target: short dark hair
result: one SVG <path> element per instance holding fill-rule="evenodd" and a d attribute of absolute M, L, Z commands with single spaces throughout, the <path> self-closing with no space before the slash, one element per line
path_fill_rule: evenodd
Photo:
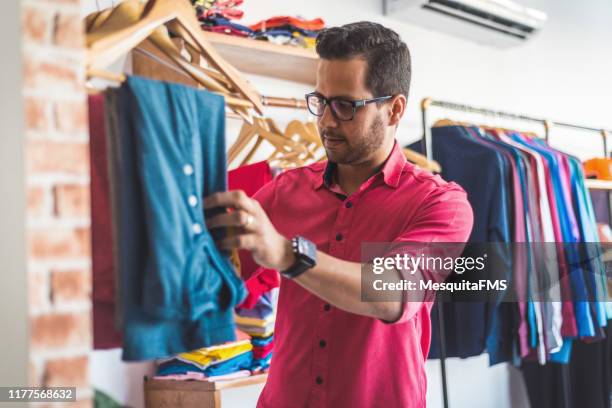
<path fill-rule="evenodd" d="M 366 85 L 375 97 L 398 94 L 402 94 L 408 97 L 411 77 L 411 61 L 409 49 L 396 32 L 377 23 L 363 21 L 325 29 L 316 37 L 316 51 L 322 59 L 347 59 L 358 57 L 365 59 L 367 63 Z"/>

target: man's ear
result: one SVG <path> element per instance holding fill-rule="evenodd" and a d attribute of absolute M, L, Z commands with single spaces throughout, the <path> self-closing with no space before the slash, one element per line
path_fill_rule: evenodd
<path fill-rule="evenodd" d="M 398 126 L 399 122 L 405 113 L 407 101 L 406 97 L 402 93 L 397 95 L 393 96 L 389 104 L 389 126 Z"/>

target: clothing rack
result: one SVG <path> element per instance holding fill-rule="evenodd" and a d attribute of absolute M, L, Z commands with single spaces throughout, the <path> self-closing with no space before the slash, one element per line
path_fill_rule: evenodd
<path fill-rule="evenodd" d="M 599 133 L 602 138 L 603 146 L 603 157 L 609 157 L 607 138 L 612 132 L 611 130 L 555 121 L 519 114 L 500 111 L 463 104 L 433 99 L 428 97 L 422 100 L 421 105 L 423 135 L 421 141 L 422 150 L 428 160 L 433 160 L 431 145 L 431 130 L 428 124 L 428 110 L 433 107 L 468 113 L 473 113 L 503 119 L 507 119 L 540 124 L 544 127 L 544 138 L 548 143 L 553 126 L 583 131 Z M 445 363 L 446 355 L 446 341 L 444 329 L 444 314 L 442 308 L 438 306 L 436 318 L 439 330 L 439 349 L 443 398 L 444 408 L 449 408 L 446 367 Z M 563 408 L 569 408 L 571 399 L 569 384 L 569 373 L 567 365 L 562 365 L 563 398 Z M 612 220 L 612 206 L 610 202 L 610 192 L 608 188 L 608 211 Z"/>

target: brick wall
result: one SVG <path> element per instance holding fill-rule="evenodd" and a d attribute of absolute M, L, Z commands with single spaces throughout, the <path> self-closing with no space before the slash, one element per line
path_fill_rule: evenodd
<path fill-rule="evenodd" d="M 22 0 L 24 95 L 26 122 L 26 143 L 28 267 L 31 342 L 30 347 L 30 383 L 36 386 L 77 386 L 79 402 L 73 406 L 91 406 L 92 392 L 89 385 L 88 355 L 91 350 L 91 278 L 90 239 L 89 175 L 86 93 L 84 85 L 84 39 L 80 11 L 80 0 Z"/>

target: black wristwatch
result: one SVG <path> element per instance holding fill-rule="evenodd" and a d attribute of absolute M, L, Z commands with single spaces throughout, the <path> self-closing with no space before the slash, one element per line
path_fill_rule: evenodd
<path fill-rule="evenodd" d="M 295 278 L 316 265 L 316 245 L 309 240 L 301 236 L 296 236 L 291 240 L 293 253 L 295 256 L 295 261 L 293 265 L 286 270 L 280 273 L 285 277 L 291 279 Z"/>

